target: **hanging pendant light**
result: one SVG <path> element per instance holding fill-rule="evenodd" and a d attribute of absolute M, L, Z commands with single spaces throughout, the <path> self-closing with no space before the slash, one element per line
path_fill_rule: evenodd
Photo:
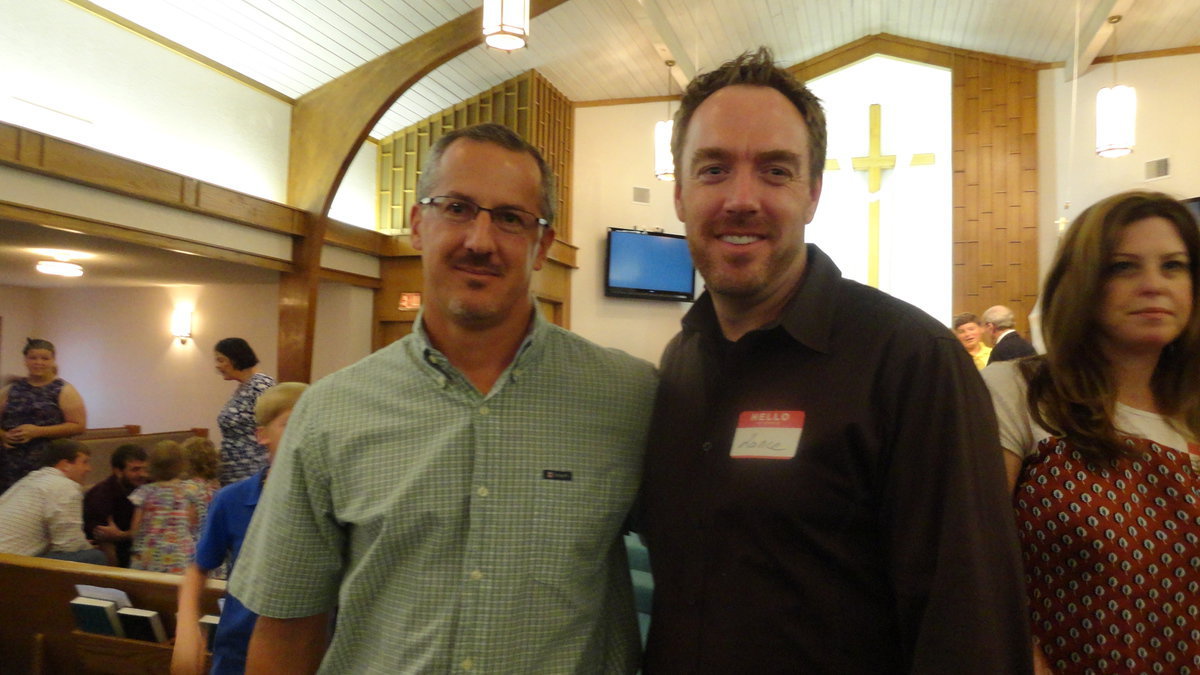
<path fill-rule="evenodd" d="M 673 121 L 671 114 L 670 96 L 671 92 L 671 74 L 670 70 L 675 64 L 674 60 L 666 60 L 665 64 L 668 70 L 667 87 L 668 98 L 667 105 L 667 119 L 655 123 L 654 136 L 655 168 L 655 177 L 664 181 L 673 181 L 675 177 L 674 161 L 671 150 L 671 140 L 673 132 Z"/>
<path fill-rule="evenodd" d="M 1118 59 L 1116 25 L 1121 19 L 1120 14 L 1109 17 L 1108 21 L 1113 27 L 1113 86 L 1103 88 L 1097 93 L 1096 106 L 1096 155 L 1109 158 L 1123 156 L 1131 153 L 1135 140 L 1136 116 L 1137 103 L 1134 87 L 1117 84 L 1117 63 Z"/>
<path fill-rule="evenodd" d="M 525 47 L 530 25 L 528 0 L 484 0 L 483 11 L 483 32 L 485 43 L 492 48 L 507 51 L 513 51 Z"/>

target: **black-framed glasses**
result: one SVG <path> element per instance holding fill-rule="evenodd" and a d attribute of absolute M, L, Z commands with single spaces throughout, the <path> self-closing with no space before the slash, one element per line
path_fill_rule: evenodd
<path fill-rule="evenodd" d="M 432 206 L 443 220 L 456 224 L 467 224 L 473 222 L 481 210 L 488 212 L 492 222 L 501 231 L 512 234 L 524 234 L 540 226 L 549 226 L 549 221 L 527 211 L 513 207 L 501 207 L 491 208 L 483 207 L 465 198 L 449 196 L 436 196 L 419 199 L 418 204 L 425 206 Z"/>

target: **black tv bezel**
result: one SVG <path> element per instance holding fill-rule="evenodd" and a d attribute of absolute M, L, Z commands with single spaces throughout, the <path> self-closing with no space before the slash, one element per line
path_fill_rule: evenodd
<path fill-rule="evenodd" d="M 1184 205 L 1187 208 L 1196 216 L 1196 220 L 1200 223 L 1200 196 L 1198 196 L 1180 200 L 1180 203 Z"/>
<path fill-rule="evenodd" d="M 626 228 L 611 227 L 607 229 L 604 267 L 605 297 L 643 299 L 686 302 L 694 302 L 696 293 L 695 268 L 692 264 L 692 274 L 691 291 L 687 293 L 678 291 L 658 289 L 644 289 L 613 285 L 610 276 L 612 257 L 613 232 L 631 233 L 648 236 L 687 240 L 684 235 L 662 232 L 656 232 Z"/>

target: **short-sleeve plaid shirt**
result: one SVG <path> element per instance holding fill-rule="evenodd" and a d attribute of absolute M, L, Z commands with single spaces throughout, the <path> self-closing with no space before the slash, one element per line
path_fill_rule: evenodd
<path fill-rule="evenodd" d="M 624 673 L 636 671 L 640 642 L 620 529 L 637 492 L 656 379 L 651 365 L 617 351 L 601 348 L 538 317 L 515 360 L 484 397 L 426 339 L 419 319 L 414 333 L 311 387 L 296 407 L 231 583 L 231 591 L 258 614 L 282 618 L 310 616 L 338 607 L 336 631 L 321 670 L 326 673 L 471 672 L 502 673 Z"/>

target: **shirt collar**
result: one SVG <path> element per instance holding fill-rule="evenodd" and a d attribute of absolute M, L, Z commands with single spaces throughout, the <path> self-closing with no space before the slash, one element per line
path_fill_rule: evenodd
<path fill-rule="evenodd" d="M 266 467 L 252 476 L 254 489 L 247 492 L 245 498 L 244 505 L 249 506 L 257 506 L 262 492 L 265 486 L 265 480 L 270 467 Z"/>
<path fill-rule="evenodd" d="M 535 304 L 529 328 L 513 359 L 497 382 L 498 386 L 503 381 L 520 379 L 528 368 L 540 358 L 547 340 L 546 336 L 553 330 L 553 326 L 537 309 Z M 459 374 L 445 355 L 432 345 L 424 325 L 422 309 L 414 322 L 410 350 L 410 354 L 419 361 L 443 388 L 449 383 L 449 374 Z M 501 387 L 495 386 L 492 394 Z"/>
<path fill-rule="evenodd" d="M 745 337 L 780 329 L 795 341 L 821 353 L 829 353 L 831 346 L 831 336 L 837 299 L 836 288 L 843 276 L 834 262 L 816 245 L 808 243 L 805 273 L 797 289 L 778 318 L 749 333 Z M 696 331 L 712 338 L 723 339 L 710 295 L 707 290 L 684 317 L 682 323 L 685 331 Z"/>

